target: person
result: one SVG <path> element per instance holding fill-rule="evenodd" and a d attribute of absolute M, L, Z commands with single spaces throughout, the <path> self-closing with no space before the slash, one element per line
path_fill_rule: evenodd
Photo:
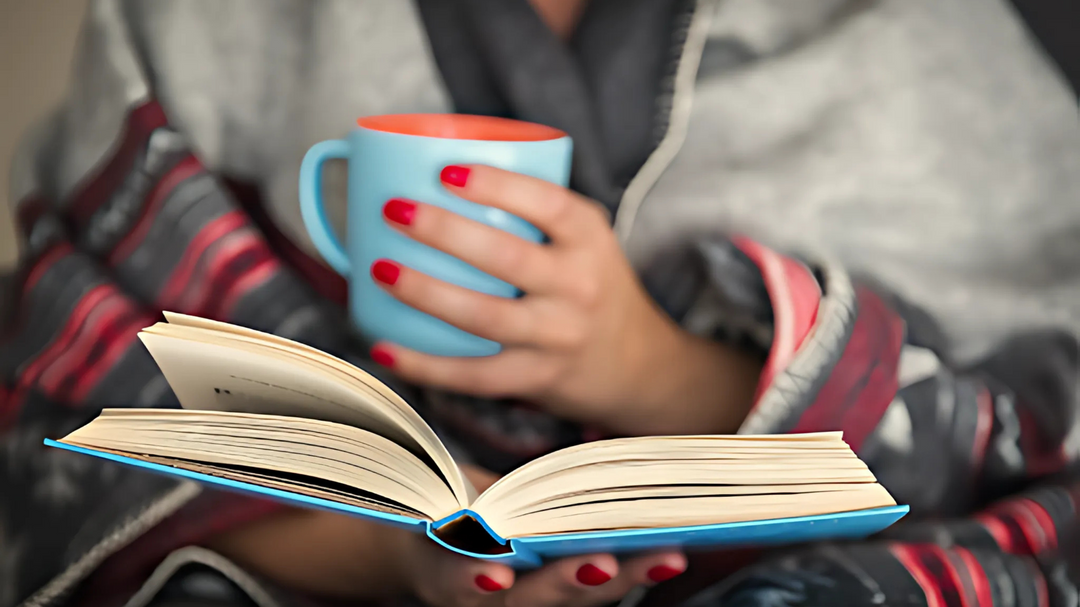
<path fill-rule="evenodd" d="M 1076 605 L 1080 432 L 1077 397 L 1080 260 L 1075 246 L 1080 217 L 1080 132 L 1068 87 L 1009 10 L 999 2 L 725 0 L 488 0 L 209 2 L 97 0 L 91 3 L 67 101 L 22 146 L 11 174 L 23 256 L 13 295 L 17 303 L 0 348 L 0 605 L 276 605 L 351 600 L 440 605 L 928 605 Z M 408 534 L 342 517 L 219 492 L 42 448 L 42 438 L 61 436 L 108 406 L 177 406 L 169 387 L 134 335 L 165 310 L 225 320 L 305 342 L 350 360 L 392 383 L 436 427 L 479 486 L 549 450 L 606 436 L 710 432 L 796 432 L 838 429 L 911 516 L 879 537 L 856 543 L 703 554 L 583 555 L 525 572 L 452 555 Z M 418 201 L 388 200 L 382 219 L 401 232 L 520 286 L 525 297 L 500 301 L 450 286 L 387 259 L 370 270 L 393 297 L 507 346 L 497 357 L 474 359 L 433 358 L 389 343 L 366 344 L 351 331 L 342 306 L 344 281 L 312 258 L 295 199 L 299 160 L 308 145 L 341 134 L 361 114 L 446 111 L 512 117 L 556 126 L 574 137 L 571 189 L 477 165 L 451 165 L 439 177 L 451 193 L 522 216 L 544 230 L 551 242 L 533 246 Z M 341 191 L 342 174 L 330 171 L 326 184 Z"/>

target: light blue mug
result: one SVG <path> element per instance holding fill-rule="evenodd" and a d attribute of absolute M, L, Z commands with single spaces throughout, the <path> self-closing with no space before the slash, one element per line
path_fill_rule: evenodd
<path fill-rule="evenodd" d="M 368 339 L 390 341 L 415 350 L 439 356 L 487 356 L 500 352 L 500 344 L 468 333 L 402 303 L 374 283 L 369 270 L 376 260 L 385 258 L 453 284 L 496 296 L 513 297 L 521 295 L 515 287 L 484 273 L 458 259 L 413 240 L 389 227 L 382 215 L 383 205 L 392 198 L 404 198 L 439 206 L 476 221 L 504 230 L 527 240 L 540 242 L 544 237 L 534 226 L 504 211 L 466 201 L 449 193 L 440 183 L 440 172 L 447 165 L 484 164 L 528 175 L 566 186 L 569 181 L 572 141 L 565 133 L 551 127 L 501 118 L 448 114 L 408 114 L 369 117 L 358 120 L 358 126 L 344 139 L 323 141 L 313 146 L 304 156 L 299 177 L 299 197 L 303 220 L 313 242 L 326 261 L 349 281 L 349 307 L 352 319 Z M 321 184 L 322 165 L 327 159 L 347 159 L 348 167 L 346 246 L 342 246 L 328 222 L 324 208 Z"/>

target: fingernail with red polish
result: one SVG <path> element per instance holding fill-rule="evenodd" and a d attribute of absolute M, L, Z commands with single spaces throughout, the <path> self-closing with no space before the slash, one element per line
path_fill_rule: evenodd
<path fill-rule="evenodd" d="M 384 216 L 390 221 L 403 225 L 410 225 L 414 219 L 417 207 L 416 203 L 401 199 L 391 199 L 384 205 L 383 212 Z"/>
<path fill-rule="evenodd" d="M 398 265 L 388 261 L 382 260 L 378 260 L 372 265 L 371 270 L 372 277 L 379 282 L 388 285 L 394 285 L 399 278 L 401 269 Z"/>
<path fill-rule="evenodd" d="M 683 570 L 667 565 L 658 565 L 648 570 L 647 577 L 652 581 L 658 583 L 669 580 L 683 573 Z"/>
<path fill-rule="evenodd" d="M 476 576 L 475 583 L 480 589 L 486 592 L 495 592 L 503 590 L 502 585 L 485 575 L 481 574 Z"/>
<path fill-rule="evenodd" d="M 445 167 L 440 174 L 440 179 L 445 183 L 458 187 L 463 187 L 466 185 L 470 172 L 469 168 L 453 165 Z"/>
<path fill-rule="evenodd" d="M 584 585 L 593 586 L 598 586 L 607 582 L 611 579 L 610 575 L 594 565 L 590 564 L 586 564 L 579 568 L 576 574 L 577 580 Z"/>
<path fill-rule="evenodd" d="M 391 369 L 394 365 L 394 357 L 389 351 L 381 346 L 376 345 L 371 349 L 370 354 L 371 359 L 378 364 Z"/>

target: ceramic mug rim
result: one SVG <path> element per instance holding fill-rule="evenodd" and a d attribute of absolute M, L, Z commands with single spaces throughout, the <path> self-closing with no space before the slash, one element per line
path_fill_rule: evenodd
<path fill-rule="evenodd" d="M 550 126 L 506 118 L 464 114 L 413 113 L 411 114 L 392 114 L 362 117 L 357 120 L 357 126 L 361 129 L 408 136 L 469 141 L 535 142 L 558 140 L 568 136 L 565 132 Z"/>

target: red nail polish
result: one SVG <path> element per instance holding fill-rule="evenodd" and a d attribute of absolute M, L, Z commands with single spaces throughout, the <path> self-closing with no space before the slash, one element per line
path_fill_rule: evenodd
<path fill-rule="evenodd" d="M 458 187 L 463 187 L 466 185 L 470 172 L 469 168 L 453 165 L 445 167 L 440 174 L 440 179 L 445 183 Z"/>
<path fill-rule="evenodd" d="M 384 216 L 390 221 L 403 225 L 411 225 L 414 219 L 417 207 L 416 203 L 401 199 L 391 199 L 384 205 L 383 212 Z"/>
<path fill-rule="evenodd" d="M 607 582 L 611 579 L 610 575 L 594 565 L 590 564 L 586 564 L 579 568 L 576 574 L 577 580 L 581 583 L 590 586 L 598 586 Z"/>
<path fill-rule="evenodd" d="M 480 589 L 486 592 L 494 592 L 503 590 L 502 585 L 484 574 L 476 575 L 475 583 Z"/>
<path fill-rule="evenodd" d="M 394 365 L 394 357 L 389 351 L 382 347 L 377 345 L 372 348 L 370 352 L 370 356 L 373 361 L 380 365 L 391 369 Z"/>
<path fill-rule="evenodd" d="M 684 571 L 668 565 L 658 565 L 648 570 L 647 577 L 652 581 L 657 583 L 669 580 L 681 574 Z"/>
<path fill-rule="evenodd" d="M 398 265 L 388 261 L 382 260 L 378 260 L 371 266 L 371 274 L 375 280 L 387 285 L 394 285 L 399 278 L 401 269 Z"/>

